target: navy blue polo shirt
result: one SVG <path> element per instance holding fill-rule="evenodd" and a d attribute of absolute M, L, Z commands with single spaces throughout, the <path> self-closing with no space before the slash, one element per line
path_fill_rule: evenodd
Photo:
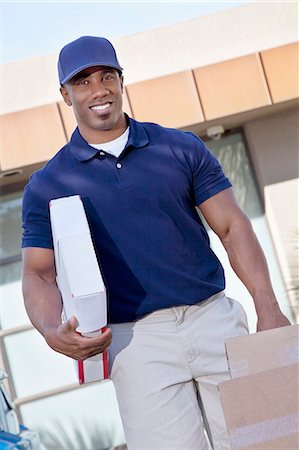
<path fill-rule="evenodd" d="M 98 259 L 107 289 L 109 318 L 112 323 L 132 321 L 158 309 L 199 302 L 224 289 L 225 284 L 222 266 L 210 247 L 208 235 L 195 209 L 195 205 L 199 205 L 210 197 L 231 186 L 218 162 L 199 138 L 191 133 L 162 127 L 152 123 L 141 123 L 128 118 L 130 130 L 127 146 L 118 158 L 106 153 L 101 156 L 98 151 L 87 143 L 76 129 L 70 140 L 43 168 L 32 175 L 25 189 L 23 203 L 23 247 L 53 248 L 49 216 L 49 200 L 65 196 L 80 195 L 86 211 Z"/>

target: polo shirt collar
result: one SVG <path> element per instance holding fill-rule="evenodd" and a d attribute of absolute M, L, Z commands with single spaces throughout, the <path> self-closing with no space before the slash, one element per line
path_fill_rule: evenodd
<path fill-rule="evenodd" d="M 97 149 L 89 145 L 80 134 L 78 127 L 77 127 L 73 133 L 70 141 L 69 144 L 70 149 L 73 154 L 77 160 L 82 162 L 90 159 L 94 157 L 97 153 Z"/>
<path fill-rule="evenodd" d="M 126 147 L 127 148 L 132 147 L 136 148 L 140 148 L 146 146 L 149 142 L 148 136 L 144 128 L 142 123 L 130 118 L 126 115 L 126 118 L 128 123 L 130 127 L 130 131 L 128 141 Z"/>
<path fill-rule="evenodd" d="M 82 162 L 88 160 L 92 158 L 97 154 L 98 150 L 87 143 L 80 133 L 78 127 L 77 127 L 72 135 L 71 139 L 69 143 L 70 149 L 77 160 Z M 128 141 L 125 148 L 124 152 L 130 148 L 140 148 L 146 146 L 149 142 L 147 134 L 142 124 L 130 118 L 125 114 L 127 122 L 130 128 Z"/>

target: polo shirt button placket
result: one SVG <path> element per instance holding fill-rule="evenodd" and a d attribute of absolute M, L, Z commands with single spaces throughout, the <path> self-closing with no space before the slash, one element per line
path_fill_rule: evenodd
<path fill-rule="evenodd" d="M 117 163 L 116 166 L 119 170 L 120 169 L 122 168 L 122 164 L 121 163 Z"/>

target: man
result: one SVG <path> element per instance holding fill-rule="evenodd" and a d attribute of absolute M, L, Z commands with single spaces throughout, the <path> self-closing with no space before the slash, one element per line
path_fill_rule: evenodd
<path fill-rule="evenodd" d="M 58 68 L 62 95 L 66 104 L 73 107 L 78 126 L 68 144 L 42 169 L 33 175 L 25 190 L 23 209 L 23 252 L 24 270 L 23 289 L 26 308 L 32 322 L 53 349 L 75 359 L 85 359 L 110 347 L 110 374 L 115 386 L 128 447 L 132 450 L 149 449 L 202 450 L 208 448 L 203 427 L 203 423 L 215 449 L 229 449 L 230 445 L 218 396 L 217 383 L 229 378 L 224 345 L 226 338 L 247 333 L 246 315 L 238 302 L 225 296 L 223 268 L 210 248 L 208 236 L 195 209 L 197 204 L 211 227 L 221 239 L 234 269 L 253 297 L 258 317 L 258 331 L 288 325 L 289 321 L 280 311 L 272 289 L 265 259 L 249 222 L 236 204 L 230 185 L 219 164 L 199 138 L 192 134 L 130 119 L 122 111 L 123 75 L 115 51 L 110 42 L 103 38 L 82 37 L 62 48 L 59 58 Z M 109 329 L 100 337 L 86 339 L 75 332 L 77 321 L 73 316 L 67 323 L 61 323 L 61 298 L 55 282 L 55 269 L 48 206 L 50 199 L 79 194 L 84 204 L 109 297 Z"/>

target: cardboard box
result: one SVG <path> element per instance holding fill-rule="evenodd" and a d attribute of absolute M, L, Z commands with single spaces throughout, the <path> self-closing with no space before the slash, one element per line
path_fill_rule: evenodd
<path fill-rule="evenodd" d="M 232 379 L 271 369 L 281 367 L 299 362 L 299 325 L 286 326 L 288 327 L 277 328 L 244 336 L 240 336 L 226 340 L 226 350 Z"/>
<path fill-rule="evenodd" d="M 72 316 L 76 317 L 79 323 L 77 331 L 83 335 L 89 337 L 102 334 L 107 324 L 107 304 L 106 291 L 95 253 L 83 204 L 79 196 L 72 196 L 51 200 L 50 205 L 50 214 L 54 248 L 57 279 L 57 284 L 62 297 L 64 314 L 66 321 Z M 108 377 L 107 361 L 107 354 L 103 353 L 83 361 L 76 361 L 75 364 L 78 378 L 81 384 L 106 378 Z"/>
<path fill-rule="evenodd" d="M 220 384 L 220 394 L 225 416 L 226 423 L 230 434 L 232 449 L 253 450 L 295 450 L 299 448 L 299 419 L 298 396 L 299 364 L 285 366 L 224 382 Z"/>
<path fill-rule="evenodd" d="M 232 379 L 219 384 L 220 397 L 233 450 L 294 450 L 299 449 L 299 343 L 299 325 L 294 325 L 256 333 L 246 336 L 231 338 L 226 343 L 228 361 L 231 372 Z"/>

